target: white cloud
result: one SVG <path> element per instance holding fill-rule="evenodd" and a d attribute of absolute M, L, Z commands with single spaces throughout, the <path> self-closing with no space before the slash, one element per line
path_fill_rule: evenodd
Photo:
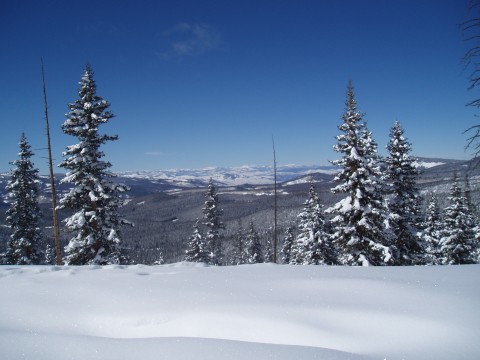
<path fill-rule="evenodd" d="M 180 57 L 197 55 L 216 48 L 219 46 L 221 39 L 220 34 L 208 24 L 193 24 L 182 22 L 162 32 L 161 39 L 166 49 L 159 54 L 163 57 Z"/>

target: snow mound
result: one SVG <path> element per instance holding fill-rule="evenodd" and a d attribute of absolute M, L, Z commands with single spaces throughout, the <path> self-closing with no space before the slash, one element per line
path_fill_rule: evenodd
<path fill-rule="evenodd" d="M 472 359 L 480 357 L 480 309 L 478 302 L 480 291 L 480 265 L 462 266 L 364 268 L 360 267 L 284 266 L 265 264 L 230 267 L 209 267 L 202 264 L 179 263 L 162 266 L 86 266 L 82 267 L 28 266 L 5 266 L 0 268 L 0 289 L 2 296 L 0 311 L 0 345 L 3 359 L 153 359 L 399 359 Z"/>

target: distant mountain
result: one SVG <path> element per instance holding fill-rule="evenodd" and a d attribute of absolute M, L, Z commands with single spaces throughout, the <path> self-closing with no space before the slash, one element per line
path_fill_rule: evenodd
<path fill-rule="evenodd" d="M 273 166 L 266 166 L 246 165 L 238 167 L 212 167 L 197 169 L 176 169 L 152 171 L 133 171 L 118 173 L 119 177 L 125 179 L 129 179 L 157 181 L 164 184 L 168 184 L 182 188 L 189 188 L 207 185 L 210 178 L 216 183 L 221 186 L 260 185 L 272 184 L 274 180 L 274 173 Z M 330 166 L 308 165 L 285 165 L 277 167 L 277 181 L 281 183 L 303 176 L 316 173 L 329 174 L 333 174 L 339 171 L 337 167 Z"/>
<path fill-rule="evenodd" d="M 237 167 L 212 167 L 196 169 L 179 169 L 140 171 L 130 171 L 117 173 L 115 181 L 123 183 L 131 187 L 128 197 L 134 197 L 158 193 L 185 190 L 205 187 L 211 177 L 219 187 L 239 187 L 246 188 L 258 186 L 268 186 L 273 184 L 273 166 L 246 165 Z M 419 157 L 415 165 L 423 172 L 420 180 L 421 184 L 449 182 L 455 172 L 460 177 L 464 177 L 467 171 L 473 179 L 473 184 L 478 181 L 475 177 L 480 175 L 480 165 L 476 166 L 473 161 L 468 161 L 447 159 L 427 158 Z M 277 182 L 287 187 L 304 184 L 312 179 L 316 182 L 327 184 L 333 179 L 334 175 L 339 169 L 333 166 L 307 165 L 283 165 L 277 167 Z M 48 194 L 50 189 L 48 176 L 41 176 L 41 193 L 44 201 L 48 201 Z M 6 201 L 6 194 L 5 187 L 9 178 L 9 173 L 2 173 L 0 177 L 0 196 Z M 56 174 L 57 189 L 59 193 L 67 191 L 69 186 L 65 184 L 58 184 L 63 175 Z"/>

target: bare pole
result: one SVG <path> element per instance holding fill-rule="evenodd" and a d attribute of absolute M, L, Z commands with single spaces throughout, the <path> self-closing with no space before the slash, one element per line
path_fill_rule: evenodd
<path fill-rule="evenodd" d="M 274 218 L 273 239 L 273 262 L 277 264 L 277 171 L 276 158 L 275 145 L 273 135 L 272 136 L 273 155 L 274 165 Z"/>
<path fill-rule="evenodd" d="M 44 72 L 44 68 L 43 59 L 41 59 L 42 73 L 42 77 L 45 111 L 46 129 L 48 152 L 49 171 L 50 179 L 50 183 L 52 195 L 52 199 L 51 201 L 52 205 L 53 227 L 53 232 L 55 247 L 55 262 L 58 266 L 62 264 L 60 249 L 59 230 L 58 220 L 57 216 L 56 203 L 56 193 L 54 176 L 53 171 L 53 166 L 51 146 L 49 124 L 48 110 L 46 89 Z"/>

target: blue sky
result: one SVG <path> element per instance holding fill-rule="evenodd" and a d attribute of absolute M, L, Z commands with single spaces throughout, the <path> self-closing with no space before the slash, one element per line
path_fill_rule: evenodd
<path fill-rule="evenodd" d="M 46 174 L 44 127 L 40 58 L 45 62 L 49 112 L 55 163 L 59 163 L 65 146 L 76 143 L 76 139 L 63 134 L 60 129 L 68 104 L 77 98 L 78 82 L 88 61 L 93 67 L 99 95 L 109 101 L 116 117 L 101 131 L 119 135 L 120 140 L 105 146 L 106 158 L 112 162 L 114 171 L 216 166 L 263 165 L 272 163 L 271 136 L 275 137 L 278 164 L 325 164 L 338 156 L 332 149 L 344 107 L 346 86 L 350 78 L 355 86 L 359 110 L 363 112 L 382 153 L 388 140 L 389 129 L 396 119 L 401 122 L 417 156 L 468 159 L 470 154 L 464 151 L 467 136 L 461 133 L 477 121 L 474 110 L 464 105 L 479 94 L 468 90 L 467 73 L 460 60 L 468 46 L 463 39 L 458 25 L 467 18 L 467 0 L 415 0 L 393 1 L 378 0 L 212 1 L 121 1 L 6 1 L 0 2 L 0 32 L 2 80 L 0 84 L 0 117 L 2 121 L 0 171 L 7 171 L 12 167 L 7 163 L 17 157 L 19 134 L 24 131 L 36 153 L 35 164 Z"/>

